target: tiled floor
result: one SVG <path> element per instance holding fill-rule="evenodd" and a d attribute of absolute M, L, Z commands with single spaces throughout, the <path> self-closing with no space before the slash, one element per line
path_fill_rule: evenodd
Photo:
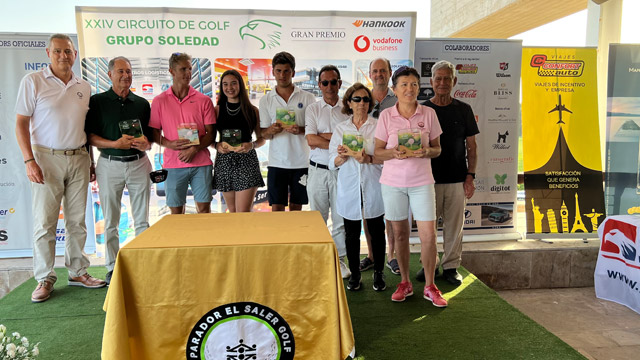
<path fill-rule="evenodd" d="M 626 307 L 613 302 L 597 299 L 593 287 L 585 288 L 538 289 L 530 290 L 510 290 L 498 291 L 499 295 L 521 311 L 553 333 L 588 358 L 602 360 L 616 359 L 623 360 L 640 359 L 640 315 Z"/>

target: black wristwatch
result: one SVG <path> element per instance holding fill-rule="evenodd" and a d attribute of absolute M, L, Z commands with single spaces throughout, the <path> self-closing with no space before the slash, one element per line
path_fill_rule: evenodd
<path fill-rule="evenodd" d="M 474 179 L 476 178 L 476 174 L 471 172 L 468 172 L 467 175 L 469 175 Z"/>

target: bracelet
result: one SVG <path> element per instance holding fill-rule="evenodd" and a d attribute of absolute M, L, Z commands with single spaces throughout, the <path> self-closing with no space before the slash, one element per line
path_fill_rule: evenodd
<path fill-rule="evenodd" d="M 29 163 L 27 162 L 35 161 L 35 159 L 33 158 L 32 158 L 25 160 L 24 163 L 25 164 Z"/>

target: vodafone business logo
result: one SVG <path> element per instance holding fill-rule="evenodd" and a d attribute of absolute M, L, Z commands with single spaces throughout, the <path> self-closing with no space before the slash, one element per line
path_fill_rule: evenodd
<path fill-rule="evenodd" d="M 368 50 L 370 46 L 371 43 L 368 37 L 364 35 L 360 35 L 354 39 L 354 48 L 359 52 L 364 52 Z"/>
<path fill-rule="evenodd" d="M 403 43 L 403 39 L 401 38 L 386 37 L 369 39 L 366 35 L 360 35 L 354 39 L 354 48 L 359 52 L 364 52 L 370 49 L 373 51 L 398 51 L 398 45 Z"/>

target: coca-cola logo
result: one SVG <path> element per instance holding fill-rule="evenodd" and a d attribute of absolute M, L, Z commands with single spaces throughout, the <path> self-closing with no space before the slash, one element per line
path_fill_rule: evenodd
<path fill-rule="evenodd" d="M 477 90 L 475 89 L 469 89 L 465 91 L 457 90 L 455 91 L 454 96 L 456 98 L 476 98 L 477 96 Z"/>

